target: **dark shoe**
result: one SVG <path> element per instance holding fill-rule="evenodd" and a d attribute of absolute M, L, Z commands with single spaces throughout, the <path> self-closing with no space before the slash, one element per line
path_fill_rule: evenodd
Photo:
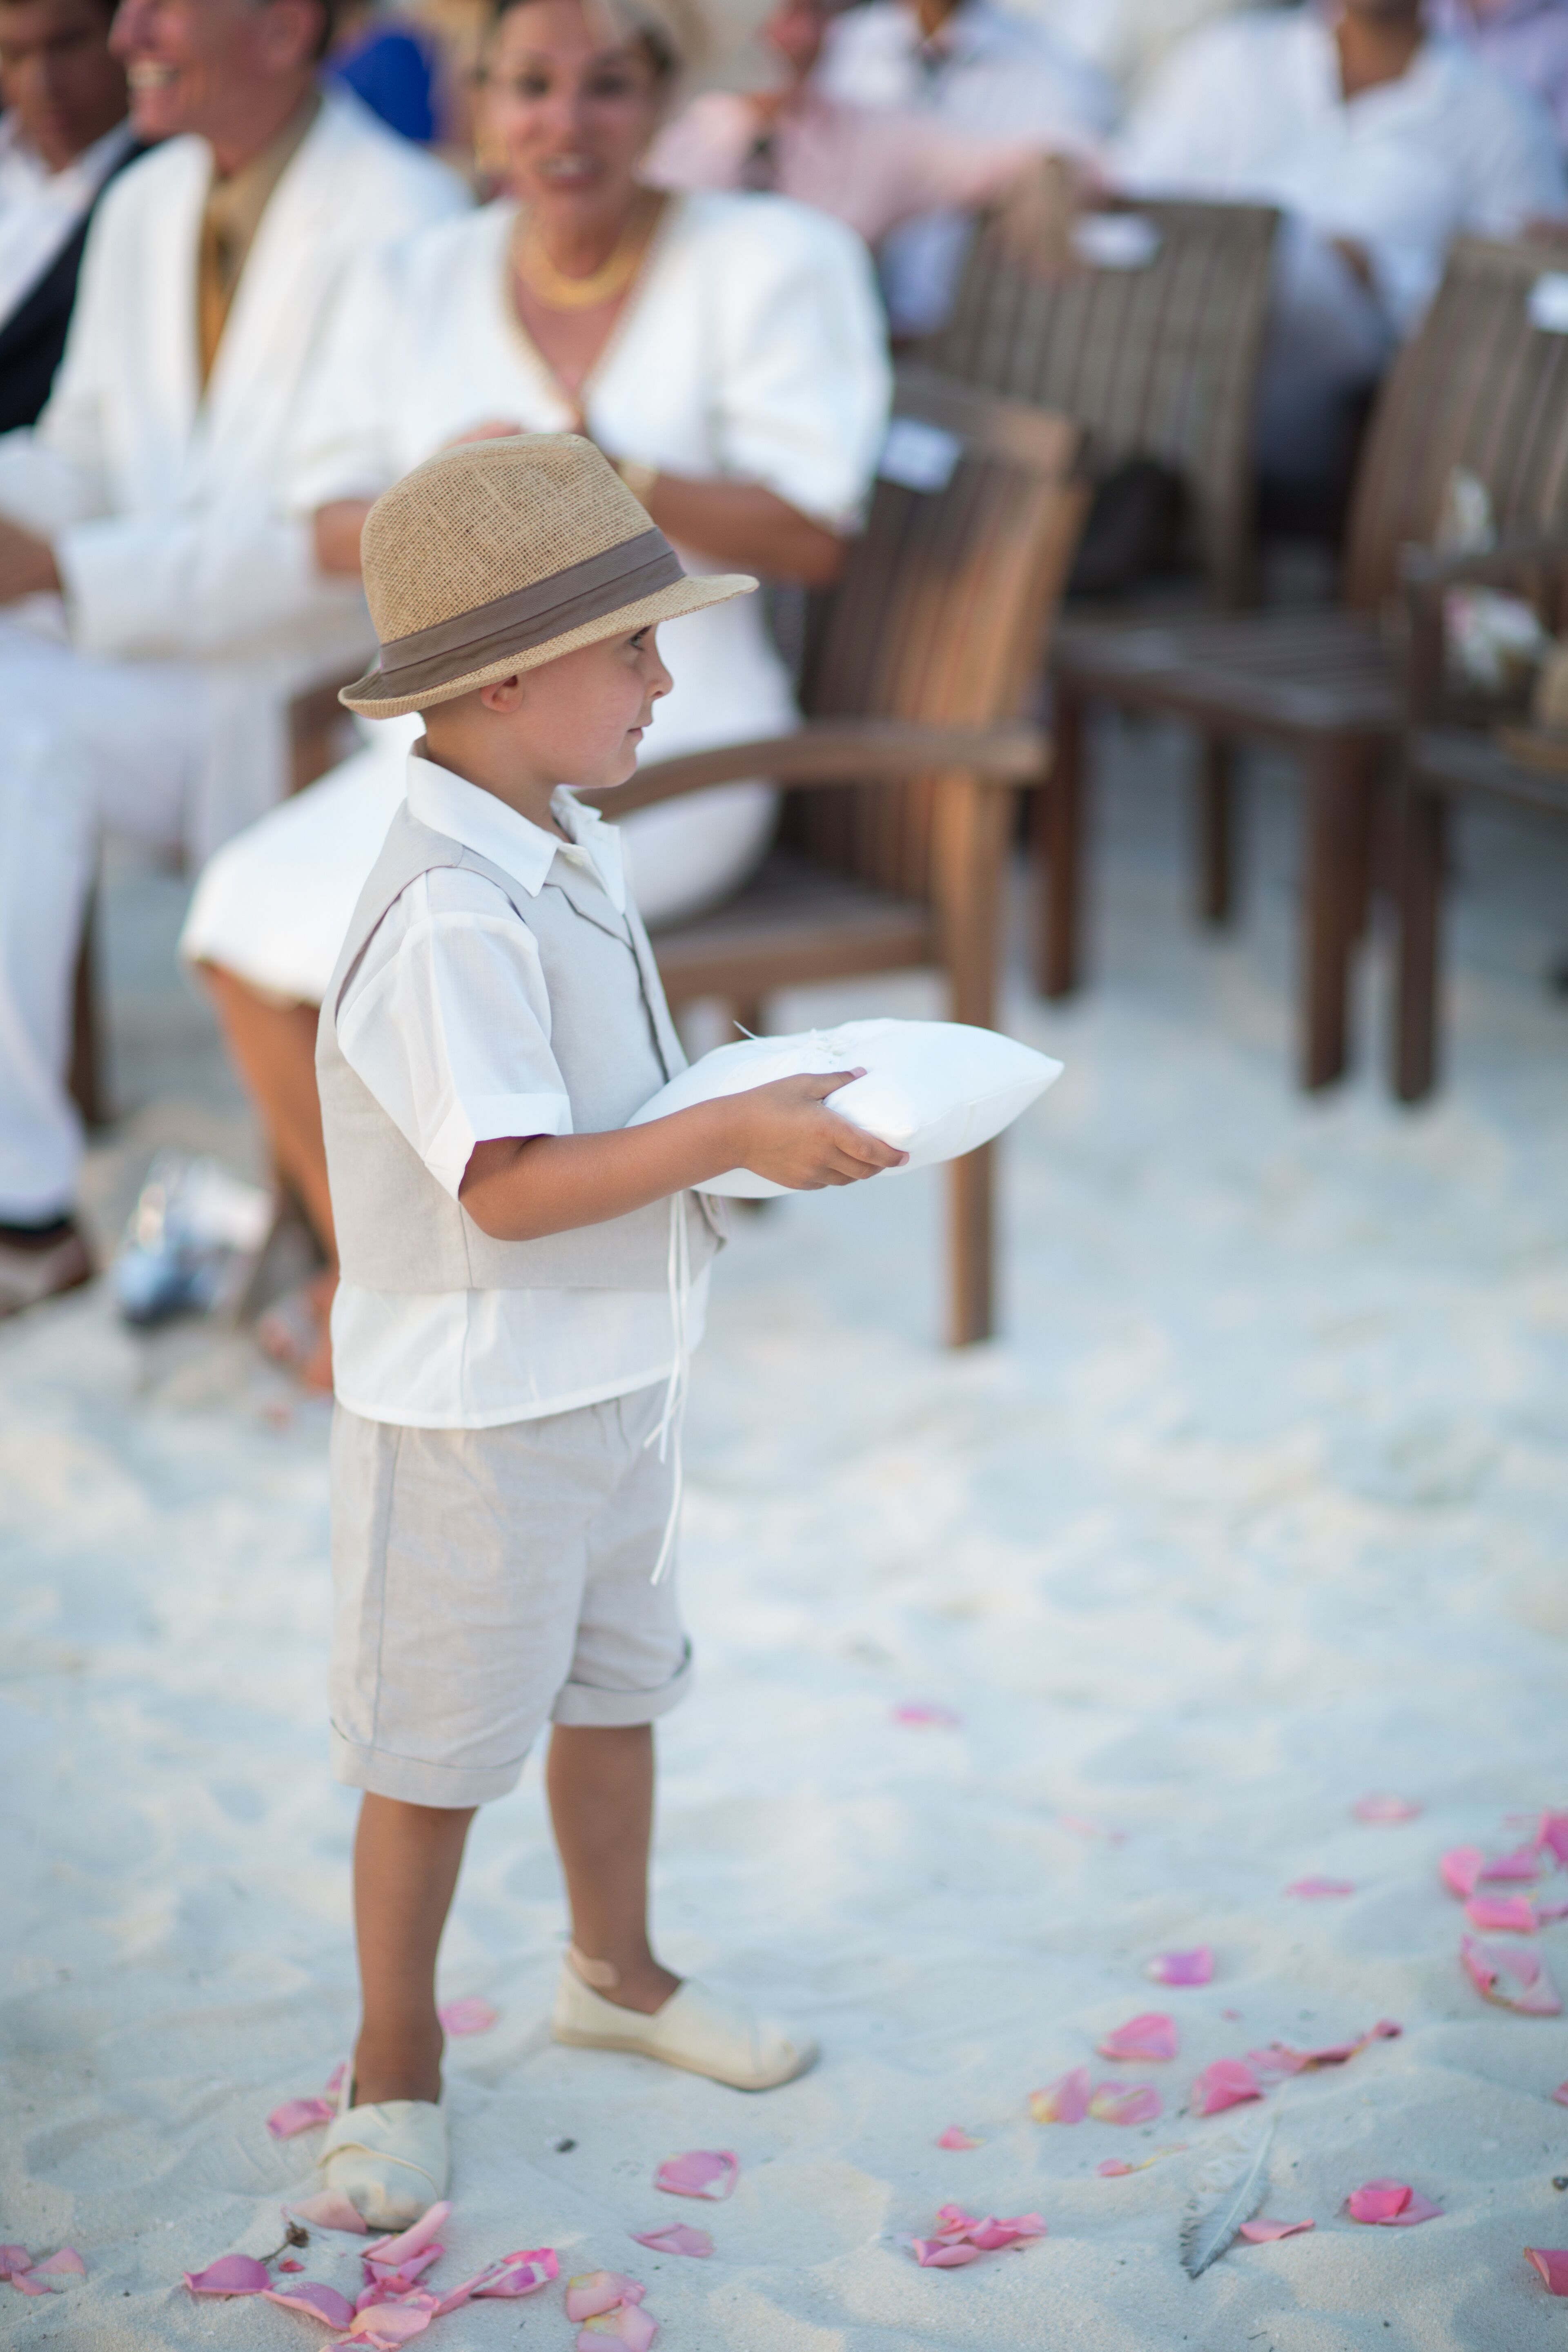
<path fill-rule="evenodd" d="M 16 1314 L 89 1282 L 94 1272 L 85 1245 L 73 1221 L 68 1217 L 36 1230 L 0 1225 L 0 1318 Z"/>

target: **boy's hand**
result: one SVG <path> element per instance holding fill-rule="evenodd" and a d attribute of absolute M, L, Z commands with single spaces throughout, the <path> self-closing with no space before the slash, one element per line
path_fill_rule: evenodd
<path fill-rule="evenodd" d="M 732 1121 L 736 1143 L 733 1163 L 794 1191 L 849 1184 L 905 1163 L 909 1155 L 878 1139 L 826 1108 L 826 1098 L 838 1088 L 865 1075 L 862 1068 L 842 1073 L 801 1076 L 775 1081 L 726 1099 L 723 1107 Z"/>

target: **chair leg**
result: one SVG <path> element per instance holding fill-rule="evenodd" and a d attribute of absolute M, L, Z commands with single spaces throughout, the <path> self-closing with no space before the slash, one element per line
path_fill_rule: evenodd
<path fill-rule="evenodd" d="M 1229 922 L 1234 912 L 1235 746 L 1207 736 L 1200 743 L 1195 794 L 1198 844 L 1197 903 L 1200 920 L 1215 927 Z"/>
<path fill-rule="evenodd" d="M 1080 884 L 1083 707 L 1080 699 L 1068 686 L 1058 683 L 1053 730 L 1054 751 L 1049 776 L 1034 797 L 1034 856 L 1037 894 L 1036 965 L 1038 989 L 1048 999 L 1070 994 L 1078 984 Z"/>
<path fill-rule="evenodd" d="M 96 979 L 95 928 L 97 891 L 89 891 L 82 911 L 80 937 L 73 983 L 71 1048 L 68 1076 L 68 1087 L 88 1129 L 97 1129 L 107 1123 L 107 1105 L 103 1080 Z"/>
<path fill-rule="evenodd" d="M 990 1339 L 994 1326 L 994 1149 L 987 1144 L 951 1163 L 949 1174 L 950 1261 L 949 1345 L 960 1348 Z"/>
<path fill-rule="evenodd" d="M 1349 908 L 1355 868 L 1356 815 L 1362 783 L 1361 771 L 1352 746 L 1332 745 L 1312 762 L 1307 783 L 1307 833 L 1302 917 L 1302 980 L 1301 1028 L 1302 1084 L 1315 1090 L 1340 1078 L 1346 1065 L 1346 1017 L 1352 928 Z"/>
<path fill-rule="evenodd" d="M 1397 895 L 1397 961 L 1394 993 L 1394 1091 L 1400 1101 L 1416 1102 L 1431 1092 L 1437 1072 L 1437 981 L 1440 947 L 1441 899 L 1447 820 L 1446 804 L 1441 795 L 1407 785 L 1403 805 Z"/>

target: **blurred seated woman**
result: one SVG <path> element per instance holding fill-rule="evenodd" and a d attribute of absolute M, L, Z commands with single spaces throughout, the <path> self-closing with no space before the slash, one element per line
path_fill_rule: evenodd
<path fill-rule="evenodd" d="M 345 299 L 312 412 L 303 420 L 291 502 L 313 515 L 317 562 L 326 572 L 357 572 L 363 519 L 379 490 L 444 445 L 487 433 L 584 430 L 600 445 L 692 568 L 748 570 L 779 582 L 825 585 L 834 578 L 875 472 L 890 386 L 870 265 L 858 238 L 835 222 L 775 195 L 656 193 L 637 174 L 680 76 L 701 64 L 702 26 L 672 24 L 667 1 L 581 0 L 500 0 L 487 58 L 483 127 L 511 193 L 366 269 Z M 301 1204 L 328 1258 L 329 1273 L 263 1338 L 315 1384 L 329 1385 L 333 1234 L 312 1067 L 316 1013 L 357 897 L 404 792 L 405 757 L 419 719 L 383 721 L 365 750 L 225 847 L 200 877 L 182 945 L 209 982 L 235 1062 L 266 1127 L 278 1171 Z M 654 713 L 645 760 L 787 731 L 796 719 L 788 676 L 768 636 L 760 597 L 689 615 L 660 634 L 674 688 Z M 726 787 L 632 814 L 624 825 L 640 905 L 651 927 L 680 919 L 734 893 L 766 853 L 777 795 L 761 782 Z"/>

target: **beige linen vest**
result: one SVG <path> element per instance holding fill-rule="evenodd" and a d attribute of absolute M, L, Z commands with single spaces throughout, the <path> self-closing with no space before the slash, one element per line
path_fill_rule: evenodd
<path fill-rule="evenodd" d="M 616 1219 L 529 1241 L 503 1242 L 487 1235 L 441 1186 L 343 1056 L 335 1026 L 343 994 L 381 921 L 402 892 L 426 871 L 456 867 L 483 875 L 499 887 L 536 941 L 551 1009 L 552 1054 L 564 1078 L 575 1133 L 616 1130 L 686 1064 L 643 927 L 632 906 L 619 915 L 594 874 L 559 856 L 535 898 L 500 866 L 413 817 L 405 803 L 397 814 L 356 908 L 321 1010 L 316 1057 L 330 1182 L 342 1277 L 351 1284 L 390 1292 L 435 1293 L 473 1289 L 588 1288 L 663 1292 L 670 1280 L 671 1211 L 664 1199 Z M 708 1264 L 725 1236 L 719 1203 L 689 1192 L 683 1199 L 691 1275 Z"/>

